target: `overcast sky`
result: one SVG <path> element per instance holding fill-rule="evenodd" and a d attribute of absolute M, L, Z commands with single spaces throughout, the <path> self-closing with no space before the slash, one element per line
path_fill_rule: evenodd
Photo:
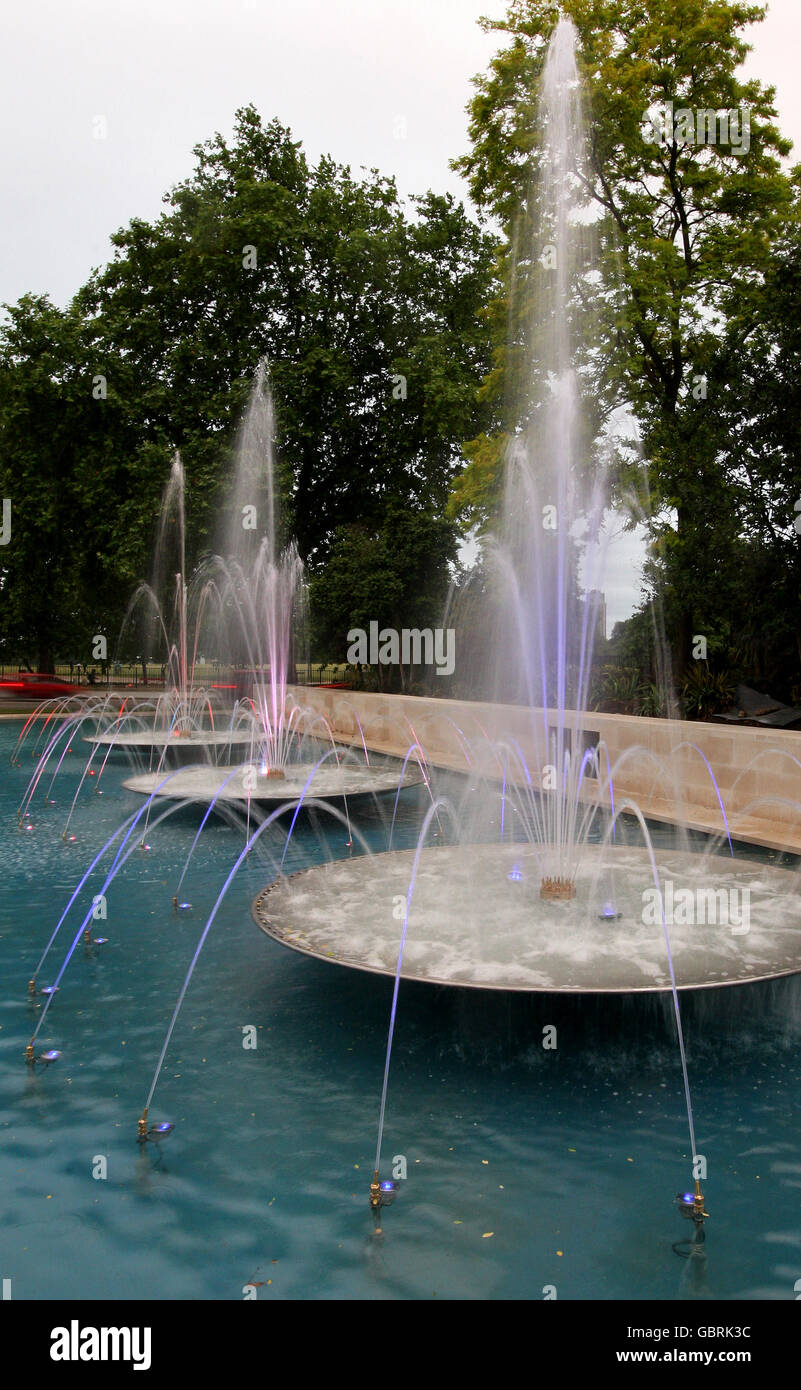
<path fill-rule="evenodd" d="M 504 14 L 505 0 L 238 0 L 46 0 L 6 1 L 0 23 L 3 52 L 0 253 L 0 301 L 12 302 L 27 291 L 44 292 L 63 305 L 92 270 L 110 257 L 109 235 L 133 217 L 158 217 L 164 192 L 192 172 L 192 146 L 219 131 L 230 135 L 235 109 L 252 101 L 266 120 L 275 116 L 291 129 L 313 160 L 327 152 L 340 162 L 395 174 L 402 194 L 432 189 L 466 193 L 447 161 L 467 148 L 465 109 L 474 73 L 485 69 L 502 36 L 484 35 L 475 23 L 480 13 Z M 801 162 L 801 0 L 771 0 L 767 21 L 753 28 L 749 72 L 776 85 L 781 129 L 796 142 L 795 157 Z M 610 616 L 620 616 L 610 593 Z"/>
<path fill-rule="evenodd" d="M 26 291 L 46 292 L 62 305 L 109 252 L 109 234 L 135 216 L 153 218 L 160 212 L 163 192 L 192 172 L 192 146 L 219 131 L 230 135 L 235 109 L 252 101 L 266 119 L 276 116 L 290 128 L 313 158 L 328 152 L 341 162 L 395 174 L 402 193 L 449 189 L 463 196 L 466 190 L 447 162 L 467 148 L 465 107 L 471 92 L 470 79 L 499 47 L 499 36 L 483 35 L 475 21 L 481 13 L 503 14 L 502 0 L 238 0 L 32 0 L 22 5 L 6 3 L 0 25 L 3 51 L 0 256 L 0 301 L 13 301 Z M 801 0 L 772 0 L 766 22 L 753 28 L 752 72 L 776 84 L 782 129 L 796 141 L 801 161 Z"/>

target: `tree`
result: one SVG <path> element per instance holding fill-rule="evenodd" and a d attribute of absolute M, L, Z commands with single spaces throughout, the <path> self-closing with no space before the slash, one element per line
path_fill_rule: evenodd
<path fill-rule="evenodd" d="M 1 557 L 3 602 L 0 633 L 10 656 L 33 648 L 40 665 L 79 651 L 94 632 L 108 632 L 110 649 L 136 581 L 149 574 L 148 550 L 174 448 L 180 448 L 186 477 L 188 564 L 222 545 L 220 520 L 238 427 L 257 362 L 266 354 L 276 402 L 282 517 L 312 570 L 325 565 L 341 527 L 354 523 L 378 532 L 404 507 L 414 516 L 442 512 L 461 459 L 458 442 L 481 423 L 476 390 L 490 363 L 489 331 L 479 312 L 489 297 L 495 244 L 450 197 L 426 193 L 404 209 L 393 182 L 373 170 L 358 179 L 327 156 L 311 167 L 298 143 L 277 120 L 265 124 L 251 106 L 237 113 L 233 141 L 219 135 L 197 148 L 194 174 L 167 194 L 165 211 L 153 224 L 137 218 L 114 235 L 112 262 L 94 273 L 66 311 L 29 296 L 12 309 L 0 339 L 2 474 L 6 495 L 14 499 L 14 538 Z"/>
<path fill-rule="evenodd" d="M 716 636 L 723 661 L 737 671 L 739 678 L 793 701 L 799 700 L 801 663 L 801 433 L 801 230 L 794 226 L 774 244 L 763 278 L 752 289 L 748 306 L 732 333 L 738 335 L 738 351 L 731 353 L 709 385 L 716 404 L 715 430 L 716 470 L 726 486 L 704 499 L 703 513 L 714 507 L 717 545 L 694 566 L 697 631 Z M 665 527 L 662 554 L 663 582 L 678 592 L 686 571 L 674 558 L 675 532 Z"/>
<path fill-rule="evenodd" d="M 13 308 L 0 336 L 0 491 L 12 501 L 11 543 L 1 553 L 0 641 L 4 658 L 20 658 L 49 672 L 56 658 L 91 660 L 93 635 L 106 634 L 109 650 L 114 642 L 109 617 L 121 617 L 124 588 L 134 583 L 162 480 L 148 479 L 136 426 L 119 388 L 120 376 L 113 374 L 110 386 L 93 357 L 84 320 L 74 306 L 62 312 L 44 296 L 26 296 Z"/>
<path fill-rule="evenodd" d="M 423 510 L 416 510 L 392 504 L 379 528 L 359 523 L 340 528 L 328 562 L 317 572 L 311 584 L 310 605 L 313 618 L 312 644 L 316 657 L 342 661 L 349 644 L 348 632 L 355 630 L 369 631 L 372 622 L 382 631 L 441 627 L 449 584 L 456 562 L 456 545 L 452 528 L 443 517 Z M 399 661 L 394 676 L 401 689 L 419 685 L 425 673 Z M 376 668 L 377 681 L 382 690 L 392 679 L 392 672 L 380 664 Z M 426 688 L 437 692 L 443 678 L 435 680 L 430 672 Z"/>
<path fill-rule="evenodd" d="M 312 169 L 291 133 L 276 121 L 263 125 L 253 106 L 238 111 L 232 144 L 219 135 L 196 149 L 197 171 L 168 196 L 168 210 L 153 226 L 137 220 L 114 237 L 116 256 L 80 296 L 102 346 L 126 357 L 142 395 L 144 429 L 167 433 L 182 452 L 196 505 L 197 540 L 213 541 L 215 507 L 226 462 L 255 362 L 266 354 L 276 401 L 285 516 L 305 561 L 324 563 L 336 529 L 358 518 L 378 524 L 392 500 L 416 507 L 443 508 L 460 463 L 459 442 L 480 419 L 475 392 L 490 363 L 489 332 L 477 313 L 488 298 L 495 240 L 477 228 L 452 198 L 427 194 L 413 201 L 413 217 L 406 216 L 393 181 L 372 170 L 360 180 L 326 156 Z"/>
<path fill-rule="evenodd" d="M 775 127 L 774 89 L 737 75 L 748 48 L 741 31 L 764 16 L 764 6 L 715 0 L 601 0 L 563 0 L 578 32 L 590 138 L 586 188 L 599 213 L 601 291 L 595 397 L 606 413 L 625 400 L 636 410 L 651 471 L 651 514 L 659 520 L 672 508 L 677 519 L 673 544 L 673 576 L 682 591 L 675 639 L 679 664 L 688 660 L 697 585 L 694 569 L 719 544 L 716 523 L 729 486 L 720 461 L 722 426 L 715 384 L 727 381 L 755 326 L 754 295 L 768 270 L 773 243 L 795 216 L 799 177 L 784 174 L 779 161 L 791 148 Z M 558 10 L 549 0 L 514 0 L 504 20 L 482 24 L 509 36 L 510 42 L 478 79 L 470 108 L 472 151 L 456 162 L 484 215 L 497 218 L 507 234 L 503 268 L 510 277 L 515 212 L 526 200 L 529 176 L 537 173 L 539 148 L 532 96 Z M 493 427 L 467 446 L 470 462 L 454 493 L 453 514 L 484 517 L 496 483 L 503 435 L 516 425 L 501 404 L 504 311 L 500 299 L 496 306 L 496 372 L 485 381 L 485 395 L 495 408 Z"/>

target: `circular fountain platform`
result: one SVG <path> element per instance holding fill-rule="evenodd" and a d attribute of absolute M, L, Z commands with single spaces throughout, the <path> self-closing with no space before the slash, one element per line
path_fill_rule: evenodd
<path fill-rule="evenodd" d="M 649 854 L 646 849 L 588 846 L 582 854 L 574 898 L 563 902 L 540 898 L 540 856 L 529 846 L 480 845 L 424 849 L 413 888 L 402 972 L 404 979 L 483 989 L 585 993 L 667 991 L 671 986 L 664 932 Z M 661 850 L 655 854 L 679 990 L 738 984 L 801 971 L 801 917 L 797 876 L 793 872 L 736 860 Z M 395 975 L 414 851 L 401 851 L 333 862 L 280 879 L 263 890 L 251 907 L 256 924 L 283 945 L 320 959 L 378 974 Z M 601 920 L 604 910 L 621 916 Z"/>
<path fill-rule="evenodd" d="M 85 742 L 106 747 L 131 748 L 139 750 L 171 748 L 177 750 L 195 750 L 207 747 L 250 747 L 255 740 L 251 732 L 236 732 L 204 730 L 194 731 L 188 734 L 177 734 L 172 730 L 144 730 L 114 733 L 108 732 L 86 738 Z"/>
<path fill-rule="evenodd" d="M 314 764 L 288 764 L 283 777 L 274 777 L 261 773 L 258 764 L 245 764 L 235 767 L 188 767 L 170 776 L 165 771 L 131 777 L 123 782 L 124 787 L 142 794 L 181 800 L 192 799 L 206 803 L 213 800 L 240 803 L 252 802 L 278 804 L 312 798 L 330 801 L 383 793 L 418 784 L 423 780 L 417 767 L 408 766 L 401 777 L 399 769 L 348 764 L 331 765 L 324 764 L 315 771 Z"/>

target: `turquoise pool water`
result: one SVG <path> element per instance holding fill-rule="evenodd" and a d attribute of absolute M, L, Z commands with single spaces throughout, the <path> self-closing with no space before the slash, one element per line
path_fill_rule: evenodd
<path fill-rule="evenodd" d="M 174 916 L 171 897 L 200 819 L 197 811 L 178 811 L 149 834 L 150 853 L 135 852 L 108 893 L 105 947 L 89 953 L 78 947 L 38 1042 L 64 1052 L 58 1065 L 31 1073 L 22 1058 L 42 1001 L 27 999 L 26 982 L 76 882 L 101 844 L 142 801 L 120 787 L 128 764 L 107 765 L 101 799 L 84 790 L 65 843 L 60 832 L 85 759 L 79 747 L 66 759 L 54 791 L 56 805 L 34 801 L 31 832 L 17 828 L 16 810 L 34 764 L 8 765 L 19 725 L 0 723 L 0 1064 L 0 1277 L 11 1279 L 13 1299 L 239 1299 L 250 1282 L 261 1299 L 541 1299 L 547 1285 L 562 1299 L 792 1298 L 801 1272 L 801 992 L 795 979 L 685 998 L 683 1005 L 698 1145 L 708 1163 L 705 1259 L 682 1259 L 671 1247 L 689 1234 L 672 1201 L 690 1177 L 686 1116 L 670 1004 L 658 999 L 604 1001 L 496 996 L 402 984 L 385 1129 L 385 1172 L 403 1155 L 408 1174 L 377 1238 L 368 1206 L 392 982 L 302 958 L 263 936 L 250 920 L 250 901 L 273 873 L 284 842 L 280 832 L 242 867 L 217 917 L 187 993 L 150 1114 L 177 1126 L 162 1147 L 136 1145 L 136 1125 L 184 974 L 209 911 L 242 844 L 241 834 L 223 821 L 209 821 L 183 889 L 192 911 Z M 294 870 L 349 851 L 343 828 L 302 818 L 295 828 L 285 867 Z M 414 845 L 422 801 L 415 789 L 403 794 L 396 845 Z M 368 808 L 358 820 L 376 849 L 385 843 L 384 818 Z M 52 980 L 80 919 L 71 915 L 72 931 L 47 962 L 38 983 Z M 542 1049 L 542 1029 L 557 1026 L 557 1049 Z M 242 1047 L 249 1025 L 256 1029 L 257 1048 Z"/>

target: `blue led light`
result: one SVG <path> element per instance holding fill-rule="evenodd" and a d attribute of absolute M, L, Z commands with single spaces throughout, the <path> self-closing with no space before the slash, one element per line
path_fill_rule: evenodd
<path fill-rule="evenodd" d="M 682 1196 L 682 1201 L 691 1205 L 694 1201 L 694 1193 L 683 1193 Z"/>
<path fill-rule="evenodd" d="M 56 1050 L 51 1050 L 42 1054 L 38 1060 L 48 1063 L 58 1060 L 62 1055 L 60 1051 Z"/>
<path fill-rule="evenodd" d="M 523 875 L 519 865 L 514 865 L 512 869 L 507 876 L 512 881 L 522 881 Z"/>
<path fill-rule="evenodd" d="M 380 1189 L 387 1192 L 395 1190 L 395 1183 L 391 1181 L 385 1180 L 380 1183 Z"/>
<path fill-rule="evenodd" d="M 58 991 L 59 986 L 48 986 L 43 988 L 40 992 L 42 995 L 46 995 L 48 996 L 53 994 Z"/>

